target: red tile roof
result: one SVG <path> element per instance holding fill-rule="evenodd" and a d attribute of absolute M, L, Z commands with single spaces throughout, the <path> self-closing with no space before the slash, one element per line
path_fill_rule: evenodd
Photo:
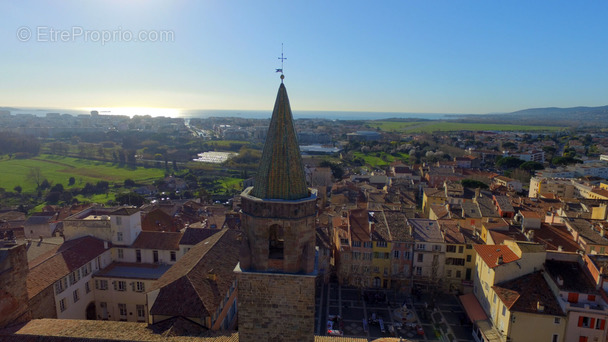
<path fill-rule="evenodd" d="M 23 324 L 0 330 L 0 340 L 24 342 L 52 342 L 131 341 L 145 341 L 158 342 L 162 341 L 177 342 L 239 342 L 239 333 L 232 331 L 211 331 L 193 336 L 180 336 L 162 331 L 162 334 L 154 330 L 155 326 L 151 328 L 144 323 L 92 320 L 70 320 L 48 319 L 36 319 Z M 314 336 L 314 342 L 367 342 L 367 338 L 328 336 Z M 387 341 L 398 341 L 390 337 Z M 373 342 L 379 342 L 383 339 L 378 339 Z"/>
<path fill-rule="evenodd" d="M 566 225 L 552 225 L 544 223 L 541 223 L 541 229 L 535 230 L 534 237 L 534 241 L 543 244 L 547 250 L 558 250 L 560 246 L 563 252 L 576 252 L 582 248 L 573 239 L 572 235 L 568 231 Z"/>
<path fill-rule="evenodd" d="M 492 286 L 492 288 L 503 303 L 510 311 L 514 311 L 564 316 L 564 314 L 555 296 L 543 276 L 540 272 L 535 272 L 530 274 Z M 542 311 L 538 310 L 538 304 L 542 305 Z"/>
<path fill-rule="evenodd" d="M 131 246 L 132 248 L 143 249 L 170 250 L 179 250 L 179 244 L 182 237 L 183 233 L 177 232 L 164 232 L 146 231 L 142 231 L 134 242 Z"/>
<path fill-rule="evenodd" d="M 167 271 L 154 285 L 153 289 L 160 289 L 158 296 L 152 305 L 150 311 L 153 315 L 195 317 L 199 318 L 212 315 L 219 306 L 236 277 L 233 271 L 239 260 L 240 241 L 236 240 L 241 233 L 234 230 L 224 229 L 196 245 Z M 213 280 L 210 274 L 216 276 Z"/>
<path fill-rule="evenodd" d="M 368 211 L 364 209 L 358 209 L 356 210 L 351 210 L 349 217 L 351 239 L 357 241 L 371 241 L 371 234 L 369 226 L 369 222 Z"/>
<path fill-rule="evenodd" d="M 488 267 L 493 268 L 499 266 L 497 262 L 499 257 L 502 256 L 503 264 L 506 264 L 520 259 L 508 246 L 504 245 L 475 245 L 474 247 L 477 253 L 482 259 Z"/>
<path fill-rule="evenodd" d="M 58 280 L 94 259 L 105 251 L 104 245 L 104 241 L 90 236 L 86 236 L 80 238 L 68 241 L 57 248 L 56 253 L 50 255 L 46 254 L 38 258 L 31 263 L 30 271 L 27 277 L 27 287 L 29 298 L 32 298 L 48 287 L 51 286 Z"/>
<path fill-rule="evenodd" d="M 185 229 L 182 237 L 178 244 L 183 245 L 195 245 L 202 241 L 221 231 L 218 229 L 198 228 L 190 227 Z"/>

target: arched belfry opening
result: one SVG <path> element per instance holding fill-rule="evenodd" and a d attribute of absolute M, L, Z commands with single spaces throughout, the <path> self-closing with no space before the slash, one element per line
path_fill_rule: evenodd
<path fill-rule="evenodd" d="M 282 226 L 276 224 L 269 227 L 269 259 L 280 260 L 284 260 L 284 230 Z"/>

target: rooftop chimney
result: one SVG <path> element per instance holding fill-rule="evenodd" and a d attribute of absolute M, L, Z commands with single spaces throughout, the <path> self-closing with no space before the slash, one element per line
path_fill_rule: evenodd
<path fill-rule="evenodd" d="M 109 248 L 108 243 L 108 241 L 104 241 L 104 249 L 108 249 Z"/>
<path fill-rule="evenodd" d="M 503 254 L 499 255 L 497 261 L 497 265 L 500 265 L 504 263 L 503 256 L 501 255 Z"/>

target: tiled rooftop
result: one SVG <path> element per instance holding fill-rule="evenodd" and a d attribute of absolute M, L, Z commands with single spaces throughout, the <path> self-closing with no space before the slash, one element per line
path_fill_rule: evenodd
<path fill-rule="evenodd" d="M 578 232 L 579 236 L 584 239 L 588 243 L 593 244 L 604 245 L 608 245 L 608 240 L 606 237 L 602 237 L 599 233 L 592 228 L 592 224 L 588 221 L 583 219 L 570 219 L 565 222 L 567 226 Z"/>
<path fill-rule="evenodd" d="M 492 287 L 500 299 L 508 309 L 512 311 L 534 313 L 558 316 L 565 316 L 558 302 L 546 281 L 539 271 L 508 281 L 498 284 Z M 542 306 L 544 310 L 540 311 L 538 309 L 539 302 Z"/>
<path fill-rule="evenodd" d="M 209 331 L 193 336 L 176 336 L 169 331 L 155 332 L 154 327 L 149 327 L 144 323 L 92 320 L 72 320 L 38 319 L 16 326 L 0 330 L 0 340 L 5 341 L 28 342 L 81 342 L 140 341 L 159 342 L 163 341 L 174 342 L 239 342 L 238 332 L 231 331 L 219 332 Z M 315 336 L 315 342 L 367 342 L 367 338 L 338 337 L 334 336 Z M 372 342 L 399 342 L 398 338 L 381 338 Z M 402 342 L 409 342 L 405 338 Z"/>
<path fill-rule="evenodd" d="M 595 287 L 595 283 L 589 278 L 581 266 L 576 262 L 572 262 L 553 260 L 545 260 L 545 269 L 560 289 L 566 291 L 591 294 L 599 294 Z M 560 285 L 558 279 L 562 281 L 564 285 Z"/>
<path fill-rule="evenodd" d="M 169 265 L 148 264 L 136 263 L 120 263 L 114 262 L 107 267 L 94 274 L 94 277 L 128 278 L 139 279 L 153 279 L 155 280 L 161 277 L 171 266 Z"/>
<path fill-rule="evenodd" d="M 378 211 L 374 212 L 370 212 L 373 218 L 373 222 L 374 228 L 372 234 L 372 240 L 377 241 L 390 241 L 392 240 L 386 219 L 383 211 Z"/>
<path fill-rule="evenodd" d="M 573 240 L 572 236 L 564 225 L 552 225 L 541 223 L 541 228 L 535 231 L 533 240 L 544 245 L 547 250 L 558 250 L 561 246 L 561 250 L 565 252 L 576 252 L 582 248 Z"/>
<path fill-rule="evenodd" d="M 32 298 L 46 288 L 52 285 L 58 280 L 92 260 L 105 251 L 103 240 L 88 236 L 76 239 L 72 240 L 66 242 L 58 248 L 56 253 L 51 256 L 44 255 L 30 263 L 30 271 L 27 277 L 27 285 L 29 298 Z"/>
<path fill-rule="evenodd" d="M 179 245 L 182 238 L 183 233 L 179 232 L 168 232 L 146 231 L 141 231 L 136 239 L 131 246 L 131 248 L 142 249 L 167 250 L 172 250 L 176 251 L 179 250 Z"/>
<path fill-rule="evenodd" d="M 412 225 L 412 230 L 413 236 L 415 241 L 427 242 L 432 243 L 440 243 L 444 242 L 443 234 L 439 228 L 438 222 L 434 220 L 424 219 L 408 219 L 408 224 Z"/>
<path fill-rule="evenodd" d="M 502 256 L 503 264 L 505 264 L 516 261 L 520 259 L 508 246 L 504 245 L 475 245 L 474 247 L 477 253 L 482 259 L 488 267 L 493 268 L 499 266 L 497 262 L 499 257 Z"/>
<path fill-rule="evenodd" d="M 402 242 L 413 241 L 413 238 L 406 223 L 406 217 L 404 213 L 399 211 L 384 211 L 384 215 L 388 224 L 389 231 L 393 241 Z"/>
<path fill-rule="evenodd" d="M 140 211 L 140 209 L 136 208 L 128 207 L 124 207 L 113 211 L 109 214 L 111 215 L 130 216 Z"/>
<path fill-rule="evenodd" d="M 371 239 L 369 227 L 369 220 L 368 211 L 364 209 L 359 209 L 357 210 L 351 210 L 349 215 L 350 231 L 351 236 L 352 240 L 359 241 L 370 241 Z"/>
<path fill-rule="evenodd" d="M 182 237 L 179 243 L 181 245 L 195 245 L 200 242 L 206 239 L 220 231 L 221 230 L 202 228 L 190 228 L 185 229 Z"/>
<path fill-rule="evenodd" d="M 154 285 L 154 289 L 160 288 L 159 294 L 151 308 L 151 313 L 155 315 L 193 317 L 204 317 L 213 314 L 220 304 L 235 279 L 235 275 L 233 271 L 239 260 L 239 251 L 240 243 L 237 239 L 240 233 L 234 230 L 225 229 L 195 246 L 172 266 Z M 215 279 L 210 278 L 210 274 L 214 275 Z"/>

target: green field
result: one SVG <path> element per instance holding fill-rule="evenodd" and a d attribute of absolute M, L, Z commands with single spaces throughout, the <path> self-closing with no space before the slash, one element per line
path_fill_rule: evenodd
<path fill-rule="evenodd" d="M 365 162 L 365 164 L 369 165 L 375 168 L 380 166 L 384 166 L 388 165 L 396 160 L 400 160 L 405 163 L 408 161 L 409 155 L 402 153 L 399 154 L 399 157 L 396 157 L 390 154 L 383 152 L 370 152 L 366 154 L 359 152 L 355 152 L 352 154 L 356 157 L 362 158 Z"/>
<path fill-rule="evenodd" d="M 134 168 L 103 162 L 51 155 L 43 155 L 28 159 L 0 159 L 0 187 L 12 192 L 15 186 L 20 185 L 24 192 L 35 191 L 36 185 L 32 180 L 27 179 L 28 171 L 39 166 L 43 177 L 53 184 L 61 183 L 67 188 L 69 178 L 74 177 L 76 181 L 73 187 L 83 187 L 87 182 L 92 183 L 102 180 L 120 184 L 129 178 L 138 183 L 149 183 L 164 176 L 164 169 L 139 167 Z"/>
<path fill-rule="evenodd" d="M 429 121 L 412 122 L 380 121 L 369 121 L 365 123 L 368 127 L 379 129 L 383 131 L 404 131 L 410 128 L 417 126 L 424 125 L 429 123 Z"/>
<path fill-rule="evenodd" d="M 368 121 L 366 124 L 370 127 L 379 129 L 383 131 L 403 132 L 414 133 L 418 132 L 429 133 L 439 131 L 527 131 L 558 131 L 564 128 L 555 126 L 537 126 L 525 125 L 503 124 L 469 123 L 465 123 L 441 121 L 400 122 L 386 121 Z"/>
<path fill-rule="evenodd" d="M 231 189 L 242 190 L 242 184 L 243 179 L 239 178 L 229 177 L 224 177 L 220 179 L 217 180 L 220 182 L 222 190 L 225 192 L 229 192 Z"/>

